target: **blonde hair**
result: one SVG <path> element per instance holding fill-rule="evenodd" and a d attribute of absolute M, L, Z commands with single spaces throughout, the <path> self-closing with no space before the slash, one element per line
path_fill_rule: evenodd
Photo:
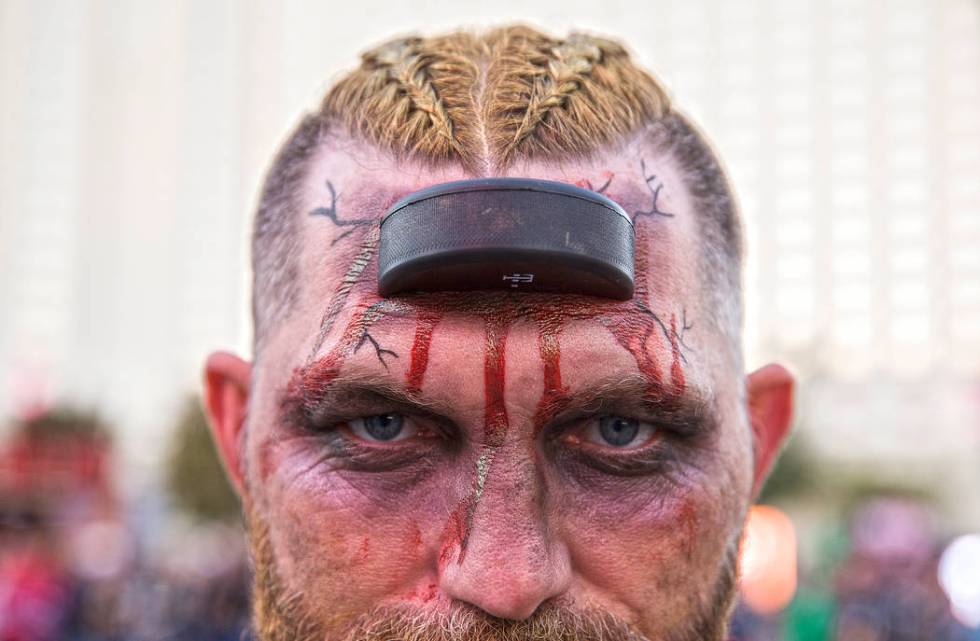
<path fill-rule="evenodd" d="M 461 31 L 430 37 L 408 36 L 389 41 L 362 53 L 360 66 L 339 79 L 327 92 L 317 111 L 304 117 L 282 146 L 267 175 L 253 231 L 253 312 L 257 350 L 263 326 L 288 311 L 297 294 L 299 278 L 295 248 L 298 194 L 312 155 L 338 130 L 400 158 L 409 158 L 432 165 L 456 163 L 475 175 L 495 175 L 520 160 L 584 157 L 619 143 L 649 127 L 651 146 L 677 160 L 702 222 L 704 245 L 702 269 L 712 285 L 718 328 L 736 338 L 741 325 L 740 279 L 741 233 L 729 184 L 718 160 L 699 132 L 671 106 L 665 89 L 649 73 L 634 64 L 625 48 L 612 40 L 577 32 L 560 39 L 524 25 L 498 27 L 481 34 Z"/>
<path fill-rule="evenodd" d="M 323 98 L 319 115 L 327 122 L 341 124 L 344 129 L 397 156 L 409 156 L 431 162 L 458 162 L 473 173 L 497 173 L 517 159 L 585 154 L 622 139 L 642 125 L 662 118 L 670 110 L 666 91 L 648 73 L 633 64 L 626 50 L 614 41 L 576 32 L 561 40 L 525 26 L 509 26 L 478 34 L 463 31 L 427 38 L 411 36 L 390 41 L 363 53 L 361 66 L 338 81 Z"/>

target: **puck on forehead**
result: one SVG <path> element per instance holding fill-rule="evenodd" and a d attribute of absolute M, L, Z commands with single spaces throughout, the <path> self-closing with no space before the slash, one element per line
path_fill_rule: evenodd
<path fill-rule="evenodd" d="M 436 184 L 408 195 L 393 205 L 381 218 L 378 257 L 378 290 L 385 297 L 413 291 L 457 291 L 492 290 L 578 294 L 626 300 L 632 297 L 634 289 L 634 231 L 632 221 L 620 205 L 604 195 L 566 183 L 524 178 L 488 178 Z"/>

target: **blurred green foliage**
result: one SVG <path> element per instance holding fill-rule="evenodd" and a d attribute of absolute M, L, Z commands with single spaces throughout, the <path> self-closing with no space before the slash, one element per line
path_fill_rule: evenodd
<path fill-rule="evenodd" d="M 238 518 L 240 511 L 238 499 L 228 481 L 212 440 L 205 415 L 199 398 L 190 398 L 185 404 L 175 429 L 166 469 L 166 481 L 167 487 L 177 507 L 199 521 L 227 520 Z"/>
<path fill-rule="evenodd" d="M 18 435 L 33 439 L 68 437 L 81 437 L 95 441 L 104 442 L 109 440 L 110 430 L 100 418 L 96 412 L 65 406 L 58 406 L 38 416 L 22 421 L 15 427 L 15 431 Z"/>
<path fill-rule="evenodd" d="M 813 491 L 819 476 L 814 468 L 814 456 L 807 446 L 805 441 L 799 434 L 799 429 L 794 429 L 788 443 L 779 456 L 757 499 L 757 503 L 768 504 L 778 502 L 782 499 L 790 499 Z"/>

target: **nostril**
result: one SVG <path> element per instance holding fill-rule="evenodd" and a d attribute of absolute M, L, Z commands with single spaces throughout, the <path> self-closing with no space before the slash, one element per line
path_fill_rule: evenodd
<path fill-rule="evenodd" d="M 530 581 L 511 578 L 507 581 L 481 581 L 471 576 L 449 576 L 447 581 L 451 586 L 448 591 L 457 599 L 465 602 L 496 618 L 512 620 L 524 620 L 531 616 L 538 607 L 545 599 L 546 590 L 540 585 L 535 585 Z M 461 573 L 461 569 L 447 571 L 449 575 Z"/>
<path fill-rule="evenodd" d="M 477 463 L 477 492 L 449 514 L 436 563 L 440 588 L 449 598 L 471 605 L 494 617 L 511 620 L 524 620 L 531 616 L 543 602 L 564 594 L 571 585 L 571 561 L 568 548 L 549 525 L 550 514 L 544 507 L 542 485 L 537 477 L 537 466 L 520 451 L 510 456 L 503 450 L 495 450 L 492 476 L 486 474 L 491 466 L 482 456 Z"/>
<path fill-rule="evenodd" d="M 518 621 L 528 619 L 545 602 L 566 592 L 570 586 L 571 572 L 568 564 L 560 554 L 557 560 L 554 554 L 544 554 L 533 563 L 520 563 L 518 555 L 489 560 L 485 555 L 470 552 L 463 563 L 451 562 L 444 567 L 440 579 L 440 587 L 451 598 L 465 602 L 494 617 Z"/>

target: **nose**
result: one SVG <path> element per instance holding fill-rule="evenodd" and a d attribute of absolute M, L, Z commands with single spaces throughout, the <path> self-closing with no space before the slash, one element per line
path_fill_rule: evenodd
<path fill-rule="evenodd" d="M 552 533 L 542 498 L 543 486 L 531 460 L 516 464 L 507 464 L 499 454 L 493 461 L 482 491 L 471 497 L 464 523 L 464 529 L 452 554 L 441 569 L 440 584 L 442 591 L 451 597 L 468 603 L 495 617 L 522 621 L 532 615 L 542 603 L 567 591 L 571 582 L 571 565 L 567 547 Z"/>

